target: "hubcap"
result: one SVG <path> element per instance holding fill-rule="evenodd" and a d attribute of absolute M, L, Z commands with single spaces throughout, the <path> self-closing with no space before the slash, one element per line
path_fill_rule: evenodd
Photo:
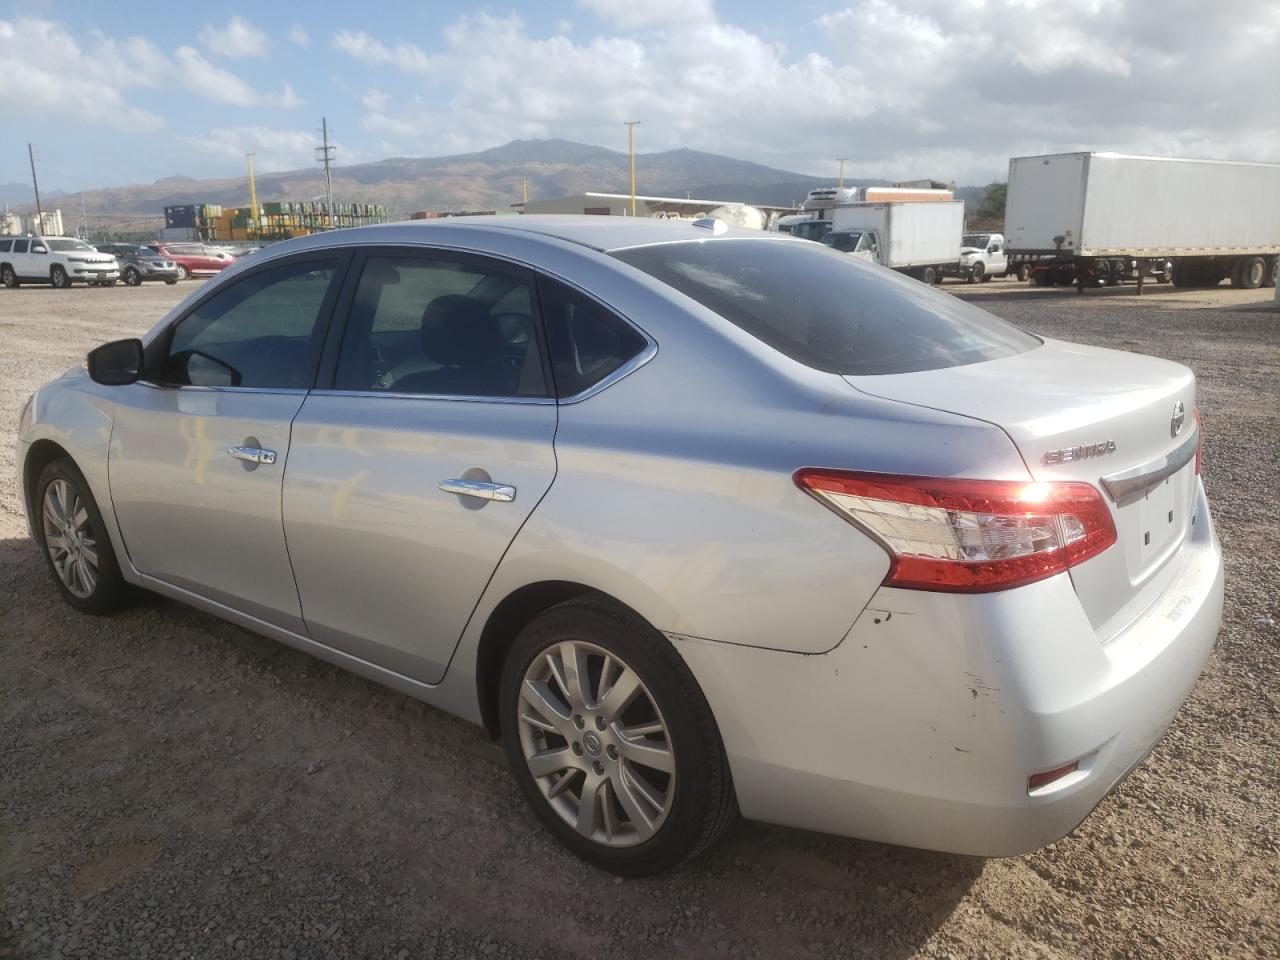
<path fill-rule="evenodd" d="M 50 483 L 44 495 L 42 521 L 46 548 L 55 570 L 61 581 L 72 594 L 82 599 L 88 598 L 94 591 L 98 577 L 98 555 L 95 536 L 84 501 L 69 482 L 59 478 Z"/>
<path fill-rule="evenodd" d="M 528 769 L 552 809 L 581 835 L 606 846 L 623 847 L 645 842 L 662 826 L 674 800 L 675 762 L 667 726 L 652 696 L 635 672 L 614 654 L 587 642 L 567 641 L 545 649 L 529 666 L 521 684 L 518 722 L 520 739 Z"/>

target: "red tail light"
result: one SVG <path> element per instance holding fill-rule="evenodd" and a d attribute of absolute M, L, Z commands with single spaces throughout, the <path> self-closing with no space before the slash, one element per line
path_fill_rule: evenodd
<path fill-rule="evenodd" d="M 1116 533 L 1109 509 L 1098 490 L 1086 483 L 993 481 L 902 476 L 806 468 L 796 472 L 794 482 L 840 516 L 870 533 L 890 552 L 892 564 L 884 585 L 941 592 L 992 592 L 1045 579 L 1102 552 L 1116 541 Z"/>

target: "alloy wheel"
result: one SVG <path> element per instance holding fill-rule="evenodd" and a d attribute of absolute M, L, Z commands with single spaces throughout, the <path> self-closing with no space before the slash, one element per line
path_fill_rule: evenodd
<path fill-rule="evenodd" d="M 45 546 L 55 571 L 66 588 L 75 596 L 83 600 L 92 595 L 98 583 L 98 546 L 86 503 L 77 490 L 65 479 L 57 478 L 48 484 L 43 499 L 42 520 Z"/>
<path fill-rule="evenodd" d="M 527 767 L 550 807 L 581 836 L 608 847 L 628 847 L 647 841 L 661 827 L 674 801 L 676 764 L 668 728 L 654 698 L 634 670 L 614 654 L 598 646 L 580 641 L 564 641 L 544 649 L 528 666 L 521 683 L 518 710 L 519 738 Z"/>

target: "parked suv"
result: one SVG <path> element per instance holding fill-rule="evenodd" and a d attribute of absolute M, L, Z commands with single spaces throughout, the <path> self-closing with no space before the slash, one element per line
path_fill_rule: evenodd
<path fill-rule="evenodd" d="M 126 285 L 135 286 L 139 285 L 144 281 L 163 281 L 168 284 L 175 284 L 179 278 L 179 271 L 176 263 L 160 254 L 149 246 L 127 243 L 100 243 L 95 245 L 98 251 L 114 255 L 120 264 L 121 278 Z"/>
<path fill-rule="evenodd" d="M 77 238 L 37 236 L 33 237 L 0 238 L 0 279 L 6 287 L 15 288 L 24 282 L 48 283 L 57 288 L 67 288 L 77 281 L 82 281 L 90 285 L 114 285 L 119 277 L 119 266 L 115 257 L 101 252 Z"/>
<path fill-rule="evenodd" d="M 208 247 L 200 243 L 173 243 L 155 242 L 147 245 L 150 249 L 176 264 L 178 272 L 178 279 L 184 279 L 195 276 L 213 276 L 235 262 L 235 257 L 224 251 Z"/>

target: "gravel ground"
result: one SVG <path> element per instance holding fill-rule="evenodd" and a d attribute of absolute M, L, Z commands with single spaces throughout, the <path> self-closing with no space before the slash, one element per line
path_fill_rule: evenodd
<path fill-rule="evenodd" d="M 999 282 L 945 288 L 1044 334 L 1171 357 L 1196 369 L 1206 434 L 1204 473 L 1229 564 L 1225 623 L 1216 654 L 1162 746 L 1072 836 L 1031 856 L 985 862 L 742 823 L 714 852 L 669 877 L 623 883 L 562 854 L 527 813 L 497 750 L 480 731 L 428 707 L 192 610 L 157 599 L 105 620 L 76 615 L 60 602 L 20 517 L 9 441 L 0 448 L 0 956 L 42 958 L 566 957 L 1187 958 L 1280 957 L 1280 723 L 1280 501 L 1276 487 L 1280 433 L 1280 314 L 1265 302 L 1271 291 L 1179 291 L 1153 286 L 1140 301 L 1129 288 L 1077 294 Z M 192 286 L 99 290 L 0 289 L 0 423 L 10 430 L 29 391 L 75 362 L 96 342 L 141 332 Z"/>

